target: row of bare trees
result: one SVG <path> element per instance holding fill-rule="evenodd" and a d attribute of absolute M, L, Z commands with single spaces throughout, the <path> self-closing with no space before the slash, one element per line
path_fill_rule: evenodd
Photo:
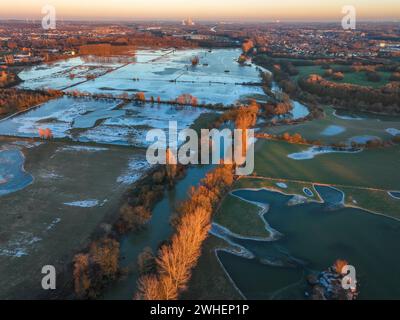
<path fill-rule="evenodd" d="M 207 237 L 211 225 L 213 212 L 223 197 L 231 187 L 234 181 L 234 165 L 222 164 L 206 175 L 198 187 L 190 190 L 188 199 L 181 204 L 176 215 L 172 220 L 175 231 L 168 243 L 161 246 L 155 258 L 147 249 L 140 257 L 139 265 L 143 267 L 141 276 L 138 281 L 138 291 L 135 298 L 145 300 L 173 300 L 178 299 L 180 293 L 186 289 L 192 273 L 192 269 L 196 266 L 201 253 L 202 244 Z M 244 106 L 225 112 L 220 118 L 219 123 L 228 122 L 233 122 L 236 128 L 244 131 L 256 125 L 259 105 L 253 100 L 249 106 Z"/>
<path fill-rule="evenodd" d="M 229 189 L 234 182 L 233 165 L 220 165 L 203 179 L 198 187 L 190 189 L 189 199 L 182 204 L 179 209 L 178 216 L 172 221 L 176 231 L 169 242 L 160 248 L 157 257 L 153 258 L 147 254 L 148 258 L 154 261 L 155 267 L 149 269 L 156 271 L 143 274 L 138 281 L 138 291 L 135 298 L 145 300 L 176 300 L 181 292 L 186 289 L 187 284 L 191 277 L 192 269 L 196 266 L 201 253 L 201 248 L 204 241 L 207 237 L 211 224 L 213 211 L 223 196 Z"/>
<path fill-rule="evenodd" d="M 80 298 L 96 298 L 104 285 L 110 280 L 116 278 L 118 273 L 119 265 L 118 261 L 119 257 L 119 242 L 114 239 L 106 237 L 92 243 L 88 251 L 88 252 L 75 255 L 73 263 L 73 273 L 75 293 Z"/>
<path fill-rule="evenodd" d="M 137 299 L 176 299 L 181 291 L 186 287 L 187 282 L 190 278 L 192 269 L 196 264 L 201 252 L 201 246 L 207 235 L 211 222 L 212 212 L 234 181 L 233 166 L 221 165 L 206 176 L 198 187 L 190 190 L 189 199 L 182 204 L 172 222 L 176 232 L 167 244 L 162 246 L 157 257 L 147 250 L 140 256 L 140 264 L 143 275 L 140 279 L 140 289 Z M 185 175 L 185 167 L 172 161 L 171 154 L 168 149 L 167 158 L 167 165 L 158 167 L 140 180 L 127 192 L 123 201 L 118 219 L 108 233 L 92 243 L 85 251 L 75 255 L 73 266 L 73 276 L 76 295 L 81 298 L 95 298 L 109 281 L 115 279 L 121 272 L 118 267 L 119 249 L 118 235 L 143 228 L 151 217 L 153 207 L 163 195 L 166 187 L 173 187 L 174 183 Z M 227 111 L 213 127 L 227 121 L 233 122 L 239 127 L 245 127 L 254 125 L 256 121 L 258 108 L 255 104 L 249 107 L 240 107 L 235 112 Z"/>
<path fill-rule="evenodd" d="M 23 111 L 29 108 L 34 106 L 48 101 L 55 98 L 60 97 L 64 94 L 59 91 L 53 90 L 49 90 L 39 91 L 10 88 L 11 89 L 0 89 L 0 117 L 8 115 L 19 111 Z"/>

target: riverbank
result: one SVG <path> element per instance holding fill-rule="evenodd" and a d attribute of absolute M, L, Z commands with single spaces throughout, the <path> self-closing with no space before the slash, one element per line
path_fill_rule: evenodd
<path fill-rule="evenodd" d="M 306 211 L 308 215 L 312 215 L 313 219 L 317 219 L 320 228 L 332 235 L 335 229 L 326 229 L 330 226 L 321 220 L 330 220 L 332 223 L 336 216 L 340 216 L 346 212 L 347 219 L 347 223 L 361 223 L 360 221 L 368 220 L 375 221 L 374 223 L 382 224 L 382 227 L 392 225 L 394 220 L 388 219 L 374 215 L 360 212 L 357 217 L 351 215 L 358 213 L 344 203 L 345 207 L 337 206 L 343 196 L 339 197 L 340 193 L 338 193 L 337 201 L 329 195 L 324 193 L 323 197 L 328 203 L 320 203 L 313 200 L 307 204 L 301 204 L 294 207 L 286 206 L 291 197 L 283 196 L 287 192 L 275 190 L 271 193 L 267 190 L 257 189 L 252 190 L 248 189 L 242 189 L 246 194 L 240 191 L 234 191 L 235 195 L 239 195 L 250 203 L 257 201 L 262 201 L 271 205 L 272 210 L 267 215 L 267 220 L 274 228 L 283 233 L 283 238 L 279 238 L 274 242 L 264 242 L 256 239 L 256 237 L 251 240 L 245 240 L 234 237 L 229 239 L 244 247 L 256 256 L 252 258 L 246 257 L 231 250 L 222 250 L 226 253 L 219 257 L 221 264 L 225 267 L 222 269 L 227 272 L 241 292 L 248 298 L 264 298 L 268 297 L 283 298 L 283 296 L 297 297 L 297 299 L 305 298 L 304 294 L 306 290 L 306 280 L 303 274 L 301 282 L 292 277 L 295 273 L 276 264 L 280 260 L 288 262 L 297 257 L 300 258 L 310 257 L 304 261 L 308 263 L 306 265 L 307 274 L 311 271 L 324 270 L 329 263 L 329 259 L 334 260 L 343 257 L 357 268 L 358 272 L 363 269 L 366 273 L 362 278 L 363 288 L 360 297 L 362 299 L 370 295 L 376 295 L 370 290 L 372 285 L 371 274 L 373 270 L 370 266 L 371 260 L 367 263 L 354 253 L 343 249 L 338 249 L 336 254 L 329 249 L 324 255 L 321 250 L 327 248 L 329 242 L 334 240 L 324 236 L 319 238 L 323 243 L 316 245 L 318 248 L 318 254 L 312 254 L 313 258 L 301 247 L 289 239 L 298 239 L 298 241 L 303 242 L 302 238 L 297 238 L 302 234 L 306 241 L 313 241 L 313 234 L 308 235 L 301 232 L 296 232 L 296 226 L 301 229 L 306 228 L 311 231 L 317 232 L 314 226 L 306 226 L 313 221 L 308 217 L 306 222 L 298 224 L 298 217 L 303 210 L 309 207 Z M 196 283 L 192 284 L 193 291 L 191 293 L 191 297 L 196 297 L 196 294 L 201 294 L 203 299 L 207 299 L 206 291 L 202 291 L 203 285 L 209 277 L 218 283 L 219 279 L 213 276 L 205 276 L 204 274 L 202 283 Z M 340 232 L 342 237 L 348 238 L 350 229 L 354 240 L 350 241 L 358 246 L 363 245 L 366 240 L 358 241 L 358 232 L 346 227 L 346 232 Z M 290 250 L 285 254 L 290 254 L 289 261 L 287 256 L 278 254 L 283 247 L 287 248 L 289 245 Z M 376 240 L 387 242 L 390 237 L 385 237 L 380 234 L 375 233 L 377 237 Z M 292 223 L 280 215 L 284 215 L 287 218 L 290 211 L 290 218 L 297 220 Z M 204 273 L 204 270 L 195 270 L 194 276 Z M 280 274 L 281 283 L 274 278 L 276 273 Z M 371 247 L 371 251 L 378 249 L 380 245 L 376 244 Z M 380 287 L 378 290 L 381 294 L 389 294 Z M 284 279 L 288 279 L 287 288 L 284 284 Z M 392 284 L 390 291 L 393 296 L 394 288 Z M 216 253 L 220 246 L 217 246 L 214 249 Z M 263 287 L 264 293 L 258 292 Z M 282 196 L 274 196 L 274 194 L 282 194 Z M 238 258 L 228 258 L 232 255 Z M 391 278 L 384 278 L 386 282 Z M 274 288 L 272 292 L 267 288 Z M 314 194 L 319 194 L 316 189 Z M 259 274 L 264 270 L 264 275 Z M 260 220 L 260 226 L 264 223 Z M 258 276 L 258 280 L 256 280 L 256 273 Z M 260 277 L 265 280 L 261 282 Z M 383 258 L 382 253 L 379 258 Z M 386 255 L 384 259 L 389 259 Z M 217 273 L 220 277 L 222 273 Z M 283 286 L 286 289 L 282 291 Z M 329 196 L 329 200 L 325 197 Z M 304 267 L 296 267 L 301 269 Z M 394 272 L 393 268 L 390 272 Z M 266 266 L 264 263 L 271 266 Z"/>

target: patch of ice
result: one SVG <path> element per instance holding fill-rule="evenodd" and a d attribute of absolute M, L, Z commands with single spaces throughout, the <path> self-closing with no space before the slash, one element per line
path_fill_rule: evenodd
<path fill-rule="evenodd" d="M 336 117 L 343 120 L 350 120 L 350 121 L 352 120 L 357 121 L 364 120 L 364 118 L 354 116 L 338 115 L 336 110 L 335 112 L 334 110 L 333 115 Z"/>
<path fill-rule="evenodd" d="M 327 136 L 333 136 L 337 135 L 346 131 L 346 129 L 344 127 L 335 125 L 330 125 L 321 132 L 322 135 Z"/>
<path fill-rule="evenodd" d="M 397 136 L 400 135 L 400 130 L 395 128 L 390 128 L 386 129 L 386 132 L 393 136 Z"/>
<path fill-rule="evenodd" d="M 60 179 L 64 177 L 61 175 L 56 174 L 58 173 L 52 172 L 42 172 L 44 173 L 40 174 L 40 177 L 44 179 Z"/>
<path fill-rule="evenodd" d="M 287 205 L 290 206 L 294 206 L 307 203 L 309 200 L 305 197 L 301 195 L 295 195 L 288 201 Z"/>
<path fill-rule="evenodd" d="M 314 146 L 302 152 L 290 154 L 289 153 L 288 157 L 294 160 L 309 160 L 314 158 L 315 156 L 323 154 L 334 153 L 357 153 L 362 151 L 362 149 L 349 149 L 351 148 L 345 149 L 341 148 L 329 147 L 323 146 L 325 147 L 316 146 Z"/>
<path fill-rule="evenodd" d="M 48 231 L 54 228 L 61 220 L 61 218 L 55 218 L 46 228 L 47 232 Z"/>
<path fill-rule="evenodd" d="M 106 151 L 110 150 L 108 148 L 100 147 L 83 146 L 77 145 L 73 145 L 75 146 L 66 146 L 59 149 L 58 151 L 65 152 L 99 152 Z"/>
<path fill-rule="evenodd" d="M 21 146 L 25 148 L 30 149 L 39 146 L 43 144 L 43 142 L 35 142 L 19 141 L 16 141 L 12 142 L 12 144 L 17 146 Z"/>
<path fill-rule="evenodd" d="M 144 171 L 150 168 L 150 164 L 146 161 L 135 159 L 131 159 L 128 164 L 128 167 L 126 171 L 116 179 L 119 184 L 130 185 L 137 181 L 142 175 Z"/>
<path fill-rule="evenodd" d="M 69 206 L 75 207 L 90 208 L 98 206 L 102 206 L 109 200 L 103 200 L 105 201 L 101 202 L 98 200 L 94 199 L 91 199 L 87 200 L 71 202 L 64 203 L 64 205 Z"/>
<path fill-rule="evenodd" d="M 15 237 L 8 242 L 5 247 L 0 247 L 0 256 L 13 257 L 20 258 L 28 255 L 28 251 L 32 248 L 33 245 L 41 241 L 42 239 L 33 235 L 32 233 L 26 232 L 18 232 Z"/>
<path fill-rule="evenodd" d="M 309 115 L 310 112 L 308 108 L 304 105 L 297 101 L 292 101 L 293 105 L 293 108 L 291 112 L 293 119 L 295 119 L 295 120 L 303 118 Z"/>
<path fill-rule="evenodd" d="M 26 172 L 24 168 L 25 157 L 18 147 L 12 146 L 6 146 L 0 149 L 0 196 L 19 191 L 25 188 L 32 183 L 34 180 L 33 176 Z"/>
<path fill-rule="evenodd" d="M 102 125 L 91 129 L 81 134 L 78 140 L 82 142 L 88 142 L 88 141 L 106 144 L 132 145 L 139 146 L 145 146 L 145 138 L 146 134 L 145 130 L 140 130 L 135 128 L 114 126 L 108 126 Z"/>
<path fill-rule="evenodd" d="M 349 139 L 348 140 L 349 143 L 365 144 L 370 141 L 377 140 L 381 140 L 380 138 L 376 136 L 363 135 L 361 136 L 356 136 Z"/>

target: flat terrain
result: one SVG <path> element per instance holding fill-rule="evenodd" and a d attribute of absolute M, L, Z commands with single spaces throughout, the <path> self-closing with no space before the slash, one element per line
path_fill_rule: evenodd
<path fill-rule="evenodd" d="M 144 174 L 149 166 L 145 158 L 145 148 L 151 143 L 146 141 L 146 134 L 151 128 L 168 129 L 169 121 L 177 121 L 178 129 L 192 127 L 196 129 L 208 128 L 217 115 L 204 108 L 158 104 L 129 102 L 116 96 L 129 97 L 142 90 L 147 98 L 160 96 L 163 101 L 176 99 L 180 94 L 191 94 L 198 98 L 199 103 L 223 104 L 229 105 L 245 97 L 263 94 L 261 87 L 246 84 L 260 82 L 259 71 L 254 65 L 245 67 L 238 64 L 237 59 L 241 50 L 167 50 L 139 50 L 132 61 L 102 61 L 85 56 L 32 67 L 18 74 L 24 80 L 19 87 L 29 89 L 49 88 L 88 93 L 89 97 L 77 97 L 66 96 L 48 102 L 0 122 L 0 161 L 8 166 L 5 170 L 0 170 L 0 225 L 7 227 L 0 230 L 0 298 L 30 298 L 45 295 L 41 287 L 41 268 L 45 265 L 54 265 L 59 273 L 56 296 L 71 291 L 71 264 L 73 255 L 88 244 L 92 235 L 109 226 L 103 224 L 112 221 L 120 206 L 121 196 L 128 187 Z M 123 254 L 132 258 L 125 263 L 131 265 L 136 263 L 137 255 L 152 240 L 154 248 L 169 235 L 169 212 L 164 212 L 166 221 L 157 226 L 161 231 L 152 236 L 145 232 L 139 236 L 143 238 L 143 247 L 136 246 L 134 252 L 121 245 Z M 127 292 L 117 288 L 110 296 L 130 298 L 136 287 L 135 281 L 126 284 Z M 50 129 L 54 137 L 51 141 L 39 141 L 39 129 Z M 191 59 L 199 55 L 200 65 L 191 67 Z M 101 98 L 89 96 L 92 94 L 107 94 L 116 97 Z"/>
<path fill-rule="evenodd" d="M 214 222 L 215 222 L 227 228 L 234 233 L 244 236 L 265 238 L 269 236 L 269 232 L 266 230 L 265 225 L 259 214 L 261 208 L 255 205 L 251 204 L 231 195 L 227 195 L 223 201 L 218 211 L 215 215 Z"/>
<path fill-rule="evenodd" d="M 363 115 L 342 116 L 330 106 L 324 107 L 325 114 L 324 118 L 293 125 L 287 125 L 271 127 L 266 130 L 268 133 L 280 135 L 286 132 L 291 134 L 298 133 L 308 140 L 318 140 L 325 144 L 334 143 L 347 143 L 356 137 L 366 137 L 377 138 L 383 140 L 389 140 L 393 138 L 393 135 L 389 133 L 388 129 L 395 129 L 400 131 L 400 123 L 399 119 L 381 119 L 374 117 L 370 117 Z"/>
<path fill-rule="evenodd" d="M 400 146 L 396 146 L 385 148 L 368 149 L 358 153 L 334 153 L 318 155 L 309 160 L 295 160 L 288 157 L 288 155 L 301 152 L 308 149 L 308 147 L 290 144 L 285 142 L 271 141 L 264 140 L 259 142 L 256 147 L 255 168 L 256 174 L 260 176 L 293 180 L 298 180 L 315 183 L 378 188 L 389 190 L 395 190 L 400 189 L 400 181 L 398 178 L 398 170 L 400 151 Z"/>
<path fill-rule="evenodd" d="M 241 66 L 237 61 L 240 54 L 240 49 L 219 49 L 213 50 L 199 49 L 183 50 L 166 49 L 162 50 L 138 50 L 132 60 L 122 64 L 116 60 L 105 63 L 99 62 L 92 58 L 88 61 L 83 57 L 75 58 L 47 65 L 45 64 L 25 71 L 19 74 L 23 82 L 20 87 L 31 89 L 46 88 L 55 88 L 67 91 L 77 91 L 90 93 L 119 95 L 124 94 L 132 95 L 138 92 L 144 92 L 147 98 L 159 96 L 163 101 L 173 100 L 183 94 L 190 94 L 198 98 L 199 103 L 205 103 L 230 105 L 242 98 L 256 94 L 263 94 L 261 87 L 244 85 L 247 83 L 260 83 L 259 72 L 255 65 L 247 66 Z M 200 58 L 200 63 L 193 68 L 191 61 L 196 56 Z M 88 74 L 92 77 L 87 79 Z"/>
<path fill-rule="evenodd" d="M 388 191 L 400 189 L 398 176 L 400 150 L 399 145 L 384 148 L 368 149 L 355 153 L 330 153 L 314 154 L 310 157 L 293 157 L 294 154 L 310 154 L 308 146 L 291 144 L 281 141 L 259 140 L 255 147 L 255 172 L 253 177 L 243 177 L 236 182 L 232 189 L 267 189 L 275 192 L 234 191 L 235 195 L 239 195 L 248 201 L 229 195 L 225 197 L 215 215 L 214 221 L 240 237 L 220 234 L 218 240 L 214 235 L 207 241 L 199 264 L 196 268 L 186 297 L 206 299 L 215 295 L 204 289 L 217 283 L 222 293 L 234 289 L 234 285 L 228 281 L 226 271 L 240 290 L 247 298 L 262 299 L 305 299 L 304 293 L 307 288 L 305 276 L 311 271 L 321 271 L 339 258 L 345 258 L 357 266 L 363 284 L 361 297 L 398 297 L 398 288 L 393 283 L 393 276 L 396 272 L 396 267 L 392 268 L 382 280 L 386 285 L 376 283 L 374 274 L 376 259 L 398 266 L 398 259 L 393 253 L 397 244 L 398 222 L 388 217 L 400 220 L 400 201 L 389 195 Z M 266 132 L 275 134 L 298 133 L 310 140 L 319 140 L 325 144 L 334 143 L 348 143 L 356 137 L 376 137 L 382 140 L 389 140 L 396 134 L 399 127 L 398 119 L 336 114 L 332 108 L 325 107 L 326 118 L 289 126 L 268 127 Z M 267 204 L 270 208 L 264 217 L 273 229 L 283 233 L 283 238 L 271 242 L 255 241 L 255 239 L 266 235 L 265 222 L 259 216 L 260 208 L 249 201 Z M 254 257 L 249 259 L 218 250 L 218 260 L 215 249 L 230 247 L 232 243 L 240 246 Z M 343 198 L 344 208 L 337 202 L 330 204 L 328 199 Z M 323 193 L 315 184 L 325 185 Z M 223 266 L 218 270 L 214 270 L 221 262 Z M 382 253 L 382 247 L 391 248 Z M 254 238 L 252 240 L 239 237 Z"/>
<path fill-rule="evenodd" d="M 0 236 L 0 299 L 27 298 L 43 294 L 41 287 L 41 268 L 45 265 L 54 265 L 59 273 L 68 269 L 75 253 L 87 244 L 93 232 L 98 228 L 100 223 L 114 217 L 117 211 L 122 194 L 130 184 L 140 176 L 146 166 L 143 152 L 136 149 L 113 147 L 102 148 L 94 146 L 73 145 L 66 143 L 49 142 L 33 147 L 18 147 L 26 157 L 25 170 L 34 177 L 34 182 L 24 189 L 1 197 L 0 204 L 0 223 L 1 227 Z M 19 139 L 1 139 L 0 148 L 18 148 L 13 144 Z M 71 274 L 70 270 L 66 277 L 60 278 L 58 289 L 62 291 Z"/>
<path fill-rule="evenodd" d="M 380 81 L 374 82 L 368 81 L 367 77 L 366 72 L 363 71 L 359 72 L 344 72 L 344 80 L 337 80 L 330 78 L 326 78 L 327 80 L 332 81 L 338 83 L 346 83 L 356 85 L 364 86 L 374 88 L 379 88 L 387 84 L 391 75 L 391 72 L 383 72 L 381 71 L 377 72 L 381 77 Z M 317 65 L 318 66 L 296 66 L 296 68 L 300 73 L 293 78 L 296 80 L 300 78 L 306 77 L 311 74 L 317 74 L 323 77 L 326 70 L 321 67 Z M 332 69 L 339 68 L 340 70 L 341 65 L 331 65 Z"/>

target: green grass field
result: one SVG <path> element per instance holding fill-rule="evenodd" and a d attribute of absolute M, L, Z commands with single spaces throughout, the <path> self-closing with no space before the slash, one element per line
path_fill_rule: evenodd
<path fill-rule="evenodd" d="M 368 81 L 366 76 L 366 72 L 344 72 L 344 79 L 339 81 L 334 80 L 330 78 L 325 78 L 328 80 L 339 83 L 347 83 L 357 85 L 370 87 L 374 88 L 378 88 L 383 86 L 387 84 L 391 75 L 391 72 L 378 72 L 382 79 L 378 82 L 374 82 Z M 296 67 L 300 73 L 292 78 L 296 81 L 301 78 L 306 77 L 311 74 L 317 74 L 323 76 L 326 70 L 321 67 L 322 66 L 316 65 L 318 66 L 300 66 Z M 333 69 L 341 67 L 338 65 L 331 65 Z"/>
<path fill-rule="evenodd" d="M 383 214 L 395 218 L 400 219 L 400 200 L 395 199 L 388 195 L 386 191 L 367 190 L 340 186 L 342 187 L 336 187 L 345 193 L 345 204 L 351 206 L 359 207 L 379 214 Z M 282 192 L 286 194 L 296 194 L 303 195 L 303 188 L 309 188 L 315 195 L 311 200 L 322 201 L 311 183 L 302 183 L 290 181 L 284 181 L 288 188 L 286 189 L 279 188 L 276 184 L 280 180 L 271 180 L 248 178 L 243 178 L 235 182 L 234 189 L 248 188 L 252 188 L 256 189 L 261 188 L 265 188 Z"/>
<path fill-rule="evenodd" d="M 335 153 L 316 156 L 313 160 L 294 160 L 288 157 L 289 154 L 301 152 L 309 148 L 306 146 L 301 146 L 277 141 L 261 140 L 256 144 L 255 165 L 255 171 L 257 175 L 268 177 L 304 181 L 318 183 L 379 188 L 389 190 L 396 190 L 400 189 L 399 168 L 400 146 L 396 146 L 388 148 L 381 148 L 365 150 L 363 152 L 351 154 L 347 153 Z"/>
<path fill-rule="evenodd" d="M 305 195 L 303 192 L 303 188 L 307 188 L 315 193 L 313 198 L 312 196 L 309 200 L 322 201 L 318 194 L 314 191 L 312 183 L 302 183 L 291 181 L 284 181 L 277 179 L 273 179 L 269 180 L 254 178 L 244 177 L 236 181 L 233 189 L 246 189 L 244 188 L 257 189 L 266 188 L 270 190 L 274 190 L 285 194 L 292 195 Z M 283 188 L 276 185 L 280 182 L 286 183 L 287 188 Z"/>
<path fill-rule="evenodd" d="M 229 246 L 226 242 L 214 236 L 210 235 L 208 239 L 205 242 L 202 249 L 202 254 L 199 260 L 198 265 L 194 268 L 191 279 L 188 286 L 189 289 L 183 293 L 180 299 L 185 300 L 219 300 L 223 299 L 230 300 L 242 300 L 242 298 L 230 281 L 224 270 L 221 267 L 216 257 L 215 252 L 215 248 L 228 248 Z"/>
<path fill-rule="evenodd" d="M 400 121 L 379 121 L 378 119 L 370 118 L 363 118 L 363 120 L 348 120 L 339 118 L 334 115 L 334 109 L 331 107 L 324 107 L 325 117 L 322 119 L 315 120 L 294 125 L 275 126 L 275 127 L 268 128 L 267 132 L 273 134 L 280 135 L 286 132 L 291 134 L 298 133 L 308 140 L 313 141 L 318 140 L 325 144 L 336 143 L 346 143 L 348 139 L 357 136 L 375 136 L 383 140 L 389 140 L 394 137 L 387 132 L 386 129 L 393 128 L 400 130 Z M 343 128 L 344 131 L 334 135 L 330 135 L 324 134 L 324 131 L 331 126 L 337 126 Z"/>
<path fill-rule="evenodd" d="M 264 222 L 258 213 L 260 212 L 261 208 L 231 195 L 228 195 L 223 201 L 219 209 L 213 218 L 215 222 L 227 228 L 234 233 L 238 234 L 245 237 L 268 237 L 269 233 L 265 228 Z"/>

